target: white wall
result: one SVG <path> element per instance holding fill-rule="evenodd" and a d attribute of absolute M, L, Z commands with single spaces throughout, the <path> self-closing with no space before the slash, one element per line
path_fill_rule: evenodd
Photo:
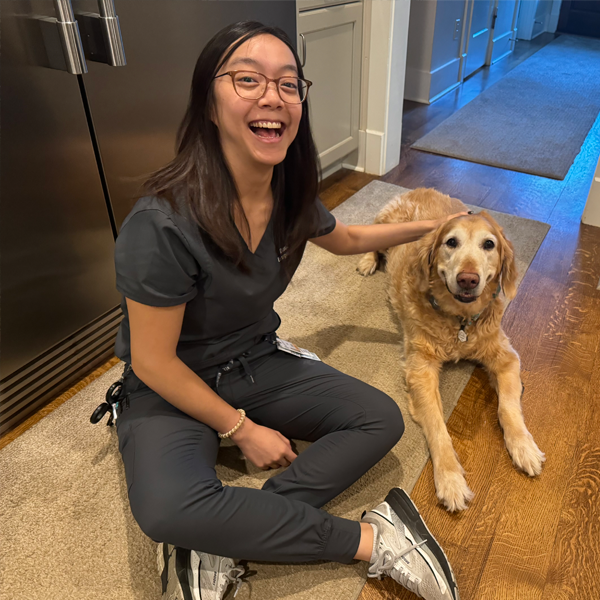
<path fill-rule="evenodd" d="M 392 38 L 389 92 L 389 101 L 387 109 L 387 121 L 386 130 L 387 134 L 383 173 L 388 172 L 399 164 L 400 156 L 401 139 L 404 93 L 410 6 L 410 0 L 400 0 L 395 3 L 394 17 L 392 27 Z"/>
<path fill-rule="evenodd" d="M 362 78 L 368 77 L 368 84 L 364 86 L 360 101 L 367 104 L 361 108 L 362 115 L 359 136 L 359 150 L 345 159 L 343 166 L 378 175 L 384 174 L 399 164 L 407 49 L 410 0 L 366 0 L 365 5 L 365 18 L 363 22 L 368 31 L 364 32 L 367 42 L 365 50 L 365 71 Z"/>

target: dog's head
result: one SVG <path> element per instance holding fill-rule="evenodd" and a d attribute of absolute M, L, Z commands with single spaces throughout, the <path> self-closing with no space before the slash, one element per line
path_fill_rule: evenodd
<path fill-rule="evenodd" d="M 419 253 L 419 265 L 422 272 L 424 282 L 428 286 L 431 279 L 439 278 L 456 301 L 465 304 L 477 301 L 486 289 L 492 294 L 487 286 L 492 281 L 494 288 L 499 282 L 506 296 L 509 300 L 515 297 L 517 272 L 514 257 L 514 251 L 511 242 L 505 237 L 502 229 L 490 215 L 484 211 L 478 214 L 455 218 L 443 224 L 436 230 L 424 236 Z"/>

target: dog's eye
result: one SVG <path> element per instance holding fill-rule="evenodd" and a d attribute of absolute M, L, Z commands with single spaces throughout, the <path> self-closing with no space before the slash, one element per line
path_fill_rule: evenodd
<path fill-rule="evenodd" d="M 494 242 L 491 240 L 486 240 L 483 245 L 483 248 L 486 250 L 490 250 L 494 248 L 495 246 Z"/>
<path fill-rule="evenodd" d="M 456 239 L 454 238 L 450 238 L 446 241 L 446 245 L 452 248 L 458 247 L 457 246 L 458 244 Z"/>

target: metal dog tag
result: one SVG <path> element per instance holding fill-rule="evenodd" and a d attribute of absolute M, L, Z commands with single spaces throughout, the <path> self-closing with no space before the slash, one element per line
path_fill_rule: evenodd
<path fill-rule="evenodd" d="M 467 342 L 468 338 L 468 337 L 464 329 L 460 329 L 457 336 L 459 341 L 464 343 Z"/>

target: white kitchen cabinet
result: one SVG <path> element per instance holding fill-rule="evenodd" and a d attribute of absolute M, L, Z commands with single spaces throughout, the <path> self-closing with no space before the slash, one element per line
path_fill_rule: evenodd
<path fill-rule="evenodd" d="M 518 21 L 517 35 L 519 39 L 530 40 L 536 37 L 542 33 L 551 29 L 549 26 L 551 18 L 552 0 L 524 0 L 521 4 Z"/>
<path fill-rule="evenodd" d="M 461 83 L 461 47 L 466 9 L 466 0 L 411 0 L 406 69 L 405 99 L 429 104 Z"/>
<path fill-rule="evenodd" d="M 298 15 L 298 46 L 300 58 L 304 61 L 304 76 L 314 83 L 309 92 L 310 115 L 313 134 L 323 170 L 358 148 L 363 5 L 361 1 L 310 10 L 300 11 Z"/>
<path fill-rule="evenodd" d="M 514 49 L 516 17 L 520 0 L 412 0 L 410 16 L 406 70 L 405 99 L 423 103 L 431 103 L 458 86 L 466 78 L 485 65 L 490 65 L 511 53 Z"/>
<path fill-rule="evenodd" d="M 468 0 L 466 13 L 468 16 L 464 21 L 468 23 L 468 34 L 464 37 L 465 45 L 464 43 L 462 78 L 466 78 L 485 65 L 488 57 L 488 51 L 491 34 L 495 0 Z"/>
<path fill-rule="evenodd" d="M 514 50 L 517 37 L 517 18 L 520 8 L 521 0 L 496 0 L 493 32 L 487 64 L 493 64 L 510 54 Z"/>

